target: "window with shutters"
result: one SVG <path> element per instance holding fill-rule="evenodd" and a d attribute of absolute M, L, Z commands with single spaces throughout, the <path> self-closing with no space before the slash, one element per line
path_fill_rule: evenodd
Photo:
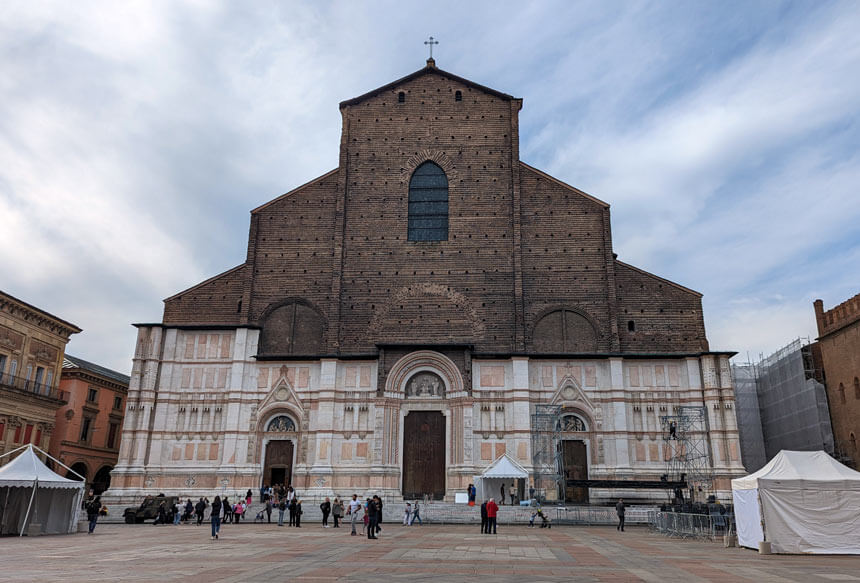
<path fill-rule="evenodd" d="M 448 181 L 444 171 L 436 164 L 428 161 L 419 166 L 412 175 L 409 186 L 408 213 L 408 241 L 443 241 L 448 239 Z"/>

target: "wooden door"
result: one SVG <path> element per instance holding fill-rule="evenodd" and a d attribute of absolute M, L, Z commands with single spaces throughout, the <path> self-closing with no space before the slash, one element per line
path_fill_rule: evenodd
<path fill-rule="evenodd" d="M 566 479 L 577 479 L 584 480 L 588 479 L 588 474 L 587 451 L 586 445 L 583 441 L 575 440 L 563 440 L 563 467 Z M 577 487 L 573 488 L 565 486 L 565 501 L 568 502 L 582 504 L 588 503 L 589 499 L 589 493 L 588 488 L 582 487 Z"/>
<path fill-rule="evenodd" d="M 405 417 L 403 437 L 403 483 L 402 492 L 405 499 L 420 499 L 426 494 L 430 499 L 441 500 L 445 493 L 445 419 L 440 411 L 412 411 Z"/>
<path fill-rule="evenodd" d="M 291 440 L 274 440 L 267 443 L 263 476 L 263 483 L 267 485 L 275 485 L 280 484 L 289 485 L 291 481 L 293 454 L 293 444 Z"/>

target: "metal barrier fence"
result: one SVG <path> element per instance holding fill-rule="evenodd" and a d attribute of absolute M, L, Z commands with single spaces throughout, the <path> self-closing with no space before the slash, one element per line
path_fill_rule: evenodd
<path fill-rule="evenodd" d="M 730 514 L 723 515 L 719 514 L 693 514 L 657 511 L 650 513 L 649 524 L 652 531 L 668 536 L 709 540 L 713 541 L 720 537 L 734 532 L 734 517 Z"/>

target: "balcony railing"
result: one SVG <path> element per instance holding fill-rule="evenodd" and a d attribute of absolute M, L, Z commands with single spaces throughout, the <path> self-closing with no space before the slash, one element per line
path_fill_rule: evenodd
<path fill-rule="evenodd" d="M 13 376 L 5 373 L 0 376 L 0 387 L 16 389 L 43 396 L 56 399 L 62 399 L 64 395 L 65 391 L 60 391 L 56 388 L 52 388 L 46 385 L 43 381 L 38 383 L 33 379 L 27 379 L 23 377 Z"/>

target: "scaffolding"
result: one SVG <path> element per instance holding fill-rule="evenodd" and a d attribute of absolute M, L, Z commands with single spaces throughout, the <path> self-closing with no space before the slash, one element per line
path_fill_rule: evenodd
<path fill-rule="evenodd" d="M 709 431 L 707 413 L 704 406 L 680 406 L 674 415 L 660 416 L 666 451 L 666 477 L 668 482 L 686 482 L 690 490 L 690 500 L 694 500 L 697 492 L 707 493 L 713 489 L 713 470 L 708 439 Z"/>
<path fill-rule="evenodd" d="M 537 404 L 534 410 L 531 421 L 532 468 L 533 478 L 534 497 L 541 501 L 556 501 L 564 497 L 559 495 L 563 492 L 562 460 L 560 432 L 561 405 Z"/>
<path fill-rule="evenodd" d="M 732 372 L 735 390 L 735 406 L 742 460 L 747 471 L 754 472 L 762 468 L 767 462 L 759 401 L 756 386 L 756 366 L 752 364 L 732 365 Z"/>
<path fill-rule="evenodd" d="M 835 450 L 825 386 L 818 381 L 819 375 L 812 356 L 812 346 L 808 339 L 799 338 L 756 363 L 749 363 L 733 366 L 737 396 L 749 392 L 750 376 L 755 389 L 755 402 L 751 397 L 744 401 L 738 399 L 738 421 L 742 442 L 742 455 L 748 471 L 755 471 L 758 464 L 750 464 L 743 439 L 745 433 L 755 437 L 757 423 L 760 428 L 765 458 L 770 459 L 782 449 L 801 451 L 823 450 L 832 455 Z"/>

